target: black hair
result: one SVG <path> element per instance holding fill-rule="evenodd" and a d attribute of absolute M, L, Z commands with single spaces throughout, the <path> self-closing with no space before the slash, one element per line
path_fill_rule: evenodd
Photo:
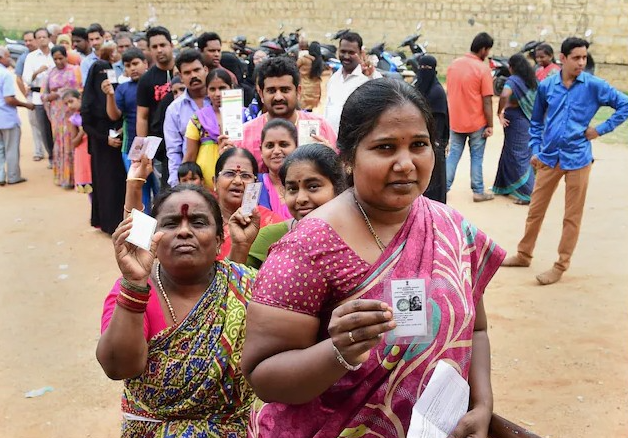
<path fill-rule="evenodd" d="M 134 47 L 130 47 L 122 56 L 122 61 L 123 63 L 127 63 L 131 62 L 135 59 L 139 59 L 143 61 L 147 60 L 142 50 L 139 49 Z"/>
<path fill-rule="evenodd" d="M 187 161 L 189 162 L 184 162 L 179 166 L 178 171 L 178 177 L 179 181 L 184 177 L 191 171 L 193 175 L 197 175 L 202 180 L 204 180 L 204 176 L 201 167 L 195 162 L 191 162 Z"/>
<path fill-rule="evenodd" d="M 310 78 L 312 79 L 316 78 L 320 78 L 325 68 L 325 64 L 322 57 L 320 43 L 314 40 L 309 47 L 309 54 L 315 58 L 312 64 L 312 67 L 310 73 Z"/>
<path fill-rule="evenodd" d="M 170 33 L 169 30 L 162 26 L 157 26 L 150 28 L 146 33 L 146 38 L 149 45 L 150 45 L 150 39 L 153 37 L 158 36 L 160 35 L 165 37 L 169 43 L 172 43 L 172 38 Z"/>
<path fill-rule="evenodd" d="M 105 32 L 102 26 L 98 23 L 93 23 L 91 24 L 90 24 L 86 31 L 87 34 L 98 32 L 100 35 L 101 36 L 103 36 Z"/>
<path fill-rule="evenodd" d="M 554 52 L 552 46 L 546 43 L 541 43 L 536 47 L 535 52 L 537 52 L 541 51 L 553 59 L 554 57 Z"/>
<path fill-rule="evenodd" d="M 431 144 L 435 143 L 433 118 L 429 105 L 422 95 L 410 85 L 401 81 L 384 78 L 369 81 L 357 88 L 348 98 L 343 108 L 341 116 L 337 144 L 341 157 L 345 163 L 352 165 L 354 161 L 356 148 L 361 140 L 372 132 L 378 122 L 381 115 L 387 110 L 407 104 L 411 104 L 421 112 L 425 120 L 429 135 Z"/>
<path fill-rule="evenodd" d="M 339 43 L 343 41 L 344 40 L 350 42 L 359 44 L 358 45 L 358 50 L 362 50 L 363 44 L 363 40 L 361 36 L 358 33 L 349 31 L 349 32 L 344 33 L 341 37 Z"/>
<path fill-rule="evenodd" d="M 538 84 L 534 70 L 529 63 L 524 55 L 519 53 L 513 55 L 509 58 L 508 63 L 514 74 L 522 78 L 529 89 L 537 89 Z"/>
<path fill-rule="evenodd" d="M 71 96 L 77 99 L 80 99 L 81 97 L 81 93 L 76 89 L 64 89 L 66 90 L 62 93 L 61 98 L 62 100 L 69 96 Z"/>
<path fill-rule="evenodd" d="M 87 30 L 83 27 L 75 27 L 72 31 L 71 33 L 72 37 L 77 37 L 87 41 L 88 39 L 88 35 Z"/>
<path fill-rule="evenodd" d="M 303 162 L 308 162 L 314 165 L 318 172 L 326 178 L 330 180 L 333 186 L 335 195 L 342 193 L 347 187 L 347 181 L 340 157 L 330 147 L 320 144 L 314 143 L 300 146 L 291 154 L 286 157 L 279 171 L 279 176 L 284 186 L 288 171 L 292 164 Z"/>
<path fill-rule="evenodd" d="M 200 35 L 197 39 L 197 46 L 200 51 L 203 51 L 209 41 L 213 41 L 216 40 L 220 42 L 222 45 L 222 41 L 220 37 L 217 33 L 213 32 L 204 32 L 204 33 Z"/>
<path fill-rule="evenodd" d="M 32 33 L 34 37 L 34 32 L 29 30 L 26 31 L 24 31 L 22 35 L 22 38 L 23 40 L 25 36 Z"/>
<path fill-rule="evenodd" d="M 290 135 L 296 145 L 298 145 L 298 133 L 297 129 L 293 123 L 285 119 L 275 118 L 266 123 L 263 128 L 261 134 L 261 141 L 263 142 L 268 131 L 273 129 L 282 128 L 286 130 Z"/>
<path fill-rule="evenodd" d="M 141 41 L 145 41 L 148 45 L 148 39 L 144 36 L 139 36 L 134 39 L 134 43 L 140 42 Z"/>
<path fill-rule="evenodd" d="M 470 51 L 474 53 L 479 53 L 483 49 L 488 49 L 492 48 L 494 44 L 494 40 L 489 34 L 485 32 L 481 32 L 475 36 L 470 47 Z"/>
<path fill-rule="evenodd" d="M 183 64 L 189 64 L 198 61 L 204 66 L 204 65 L 201 53 L 194 49 L 186 49 L 181 51 L 176 58 L 175 62 L 176 68 L 180 71 Z"/>
<path fill-rule="evenodd" d="M 209 72 L 206 78 L 206 87 L 208 87 L 211 81 L 217 78 L 223 80 L 231 89 L 233 86 L 233 82 L 231 77 L 228 73 L 224 68 L 215 68 Z"/>
<path fill-rule="evenodd" d="M 566 58 L 571 54 L 572 50 L 576 48 L 583 47 L 587 49 L 589 48 L 589 42 L 583 39 L 576 37 L 569 37 L 562 42 L 561 47 L 561 52 Z"/>
<path fill-rule="evenodd" d="M 42 27 L 35 29 L 33 33 L 35 37 L 38 32 L 45 31 L 47 35 L 47 37 L 50 37 L 50 33 L 46 28 Z"/>
<path fill-rule="evenodd" d="M 223 152 L 218 159 L 215 166 L 215 174 L 217 179 L 219 173 L 222 171 L 227 160 L 233 156 L 239 155 L 243 156 L 248 159 L 251 163 L 254 175 L 258 176 L 256 175 L 259 173 L 257 161 L 253 155 L 249 150 L 241 148 L 231 148 Z"/>
<path fill-rule="evenodd" d="M 61 45 L 56 45 L 51 48 L 51 56 L 54 56 L 55 53 L 60 53 L 65 57 L 67 57 L 67 51 L 65 47 Z"/>
<path fill-rule="evenodd" d="M 170 196 L 187 191 L 196 192 L 204 199 L 208 206 L 216 224 L 216 234 L 221 238 L 219 239 L 224 240 L 223 222 L 220 208 L 215 197 L 204 187 L 191 184 L 180 184 L 174 187 L 168 187 L 159 194 L 154 201 L 151 211 L 152 217 L 157 218 L 165 202 Z"/>
<path fill-rule="evenodd" d="M 240 85 L 244 80 L 244 67 L 241 61 L 235 53 L 229 52 L 223 52 L 221 55 L 220 64 L 223 68 L 229 71 L 234 74 Z"/>
<path fill-rule="evenodd" d="M 295 61 L 291 57 L 285 56 L 280 56 L 278 57 L 268 58 L 258 65 L 256 69 L 257 71 L 256 85 L 262 90 L 264 89 L 264 83 L 266 78 L 274 77 L 291 76 L 293 79 L 293 84 L 298 88 L 300 81 L 300 76 L 298 68 Z"/>

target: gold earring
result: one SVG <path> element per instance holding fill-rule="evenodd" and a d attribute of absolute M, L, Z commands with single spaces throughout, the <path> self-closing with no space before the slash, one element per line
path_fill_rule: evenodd
<path fill-rule="evenodd" d="M 351 175 L 353 171 L 353 170 L 352 166 L 348 165 L 349 166 L 346 166 L 345 170 L 348 175 Z"/>

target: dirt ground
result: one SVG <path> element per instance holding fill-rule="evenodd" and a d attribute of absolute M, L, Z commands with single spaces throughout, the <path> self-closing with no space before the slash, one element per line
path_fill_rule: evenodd
<path fill-rule="evenodd" d="M 560 283 L 540 288 L 533 276 L 551 266 L 555 258 L 562 219 L 564 191 L 560 187 L 547 215 L 532 268 L 500 270 L 486 292 L 492 350 L 492 372 L 496 412 L 544 437 L 628 437 L 628 297 L 626 293 L 628 249 L 628 199 L 624 190 L 628 185 L 628 146 L 595 144 L 595 165 L 592 173 L 582 232 L 571 269 Z M 21 167 L 28 183 L 0 188 L 0 437 L 5 438 L 106 438 L 119 436 L 119 413 L 120 383 L 107 380 L 93 355 L 99 334 L 102 302 L 118 274 L 109 237 L 89 227 L 89 198 L 54 186 L 44 161 L 33 163 L 29 125 L 24 121 Z M 527 207 L 517 206 L 505 198 L 474 205 L 469 187 L 469 160 L 465 152 L 449 202 L 510 252 L 514 250 L 523 230 Z M 487 187 L 493 182 L 503 138 L 500 127 L 487 144 L 484 170 Z M 26 391 L 51 385 L 55 390 L 38 398 L 25 398 Z"/>

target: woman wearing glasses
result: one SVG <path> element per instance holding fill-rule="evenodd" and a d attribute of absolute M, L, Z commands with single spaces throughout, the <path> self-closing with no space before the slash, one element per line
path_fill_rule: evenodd
<path fill-rule="evenodd" d="M 228 255 L 231 248 L 231 238 L 228 225 L 229 219 L 241 206 L 246 185 L 255 182 L 258 171 L 257 161 L 247 149 L 233 148 L 223 152 L 216 162 L 215 173 L 213 184 L 223 220 L 224 228 L 224 239 L 217 259 L 222 260 Z M 262 206 L 257 206 L 260 219 L 260 227 L 282 222 L 282 217 Z"/>

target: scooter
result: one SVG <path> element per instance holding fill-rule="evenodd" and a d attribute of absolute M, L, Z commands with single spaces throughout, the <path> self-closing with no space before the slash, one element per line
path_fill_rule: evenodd
<path fill-rule="evenodd" d="M 231 40 L 230 46 L 234 53 L 241 59 L 248 60 L 253 53 L 254 55 L 255 49 L 247 45 L 247 40 L 246 36 L 238 35 Z"/>
<path fill-rule="evenodd" d="M 405 71 L 405 65 L 400 55 L 391 53 L 385 50 L 385 43 L 383 42 L 371 48 L 371 49 L 368 53 L 372 63 L 375 65 L 377 70 L 385 77 L 393 79 L 404 80 L 401 71 Z"/>
<path fill-rule="evenodd" d="M 489 57 L 489 66 L 491 69 L 491 74 L 493 78 L 493 89 L 494 95 L 498 96 L 500 95 L 507 80 L 510 75 L 509 67 L 508 62 L 508 58 L 504 57 L 495 57 Z"/>

